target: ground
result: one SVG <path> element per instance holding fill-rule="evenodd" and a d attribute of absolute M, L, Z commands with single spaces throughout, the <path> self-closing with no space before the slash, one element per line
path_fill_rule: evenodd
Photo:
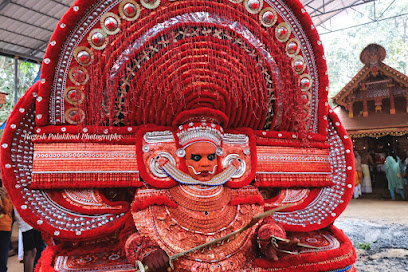
<path fill-rule="evenodd" d="M 336 220 L 335 225 L 343 230 L 350 239 L 357 250 L 358 259 L 356 263 L 356 268 L 358 272 L 372 272 L 376 271 L 387 272 L 395 272 L 408 271 L 408 201 L 402 201 L 381 200 L 363 199 L 353 199 L 340 217 Z"/>
<path fill-rule="evenodd" d="M 408 271 L 408 201 L 399 201 L 367 199 L 353 199 L 339 218 L 335 221 L 335 225 L 344 231 L 348 237 L 352 240 L 353 244 L 357 250 L 358 259 L 356 263 L 357 272 L 373 272 L 377 271 L 386 272 L 395 272 Z M 9 268 L 8 272 L 23 272 L 23 265 L 18 262 L 17 256 L 12 256 L 9 260 Z M 17 237 L 13 234 L 14 239 Z"/>

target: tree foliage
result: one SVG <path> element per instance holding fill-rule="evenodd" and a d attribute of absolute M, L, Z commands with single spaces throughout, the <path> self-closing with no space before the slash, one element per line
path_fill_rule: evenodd
<path fill-rule="evenodd" d="M 39 64 L 17 60 L 18 69 L 17 78 L 18 78 L 17 93 L 15 91 L 15 59 L 3 56 L 0 56 L 0 91 L 3 92 L 8 93 L 7 98 L 7 102 L 0 110 L 0 124 L 2 124 L 6 121 L 12 110 L 14 106 L 16 101 L 20 98 L 33 83 L 35 79 L 39 72 L 40 66 Z"/>

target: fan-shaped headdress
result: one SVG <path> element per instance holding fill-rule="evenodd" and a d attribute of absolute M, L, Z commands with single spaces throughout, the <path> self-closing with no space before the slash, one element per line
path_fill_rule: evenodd
<path fill-rule="evenodd" d="M 180 112 L 198 107 L 208 107 L 223 112 L 229 118 L 229 127 L 249 127 L 253 129 L 294 131 L 307 130 L 317 133 L 325 133 L 325 123 L 322 118 L 327 107 L 325 66 L 321 45 L 315 30 L 310 28 L 311 22 L 298 3 L 270 3 L 259 0 L 243 1 L 217 1 L 161 2 L 157 0 L 136 2 L 130 1 L 95 2 L 79 1 L 62 20 L 52 38 L 45 57 L 36 115 L 36 122 L 41 126 L 136 126 L 148 123 L 169 126 Z M 87 105 L 100 105 L 100 107 L 91 107 Z"/>
<path fill-rule="evenodd" d="M 343 128 L 327 103 L 328 82 L 326 64 L 321 42 L 309 16 L 298 0 L 137 0 L 77 0 L 58 24 L 50 40 L 44 59 L 40 80 L 31 88 L 17 105 L 8 122 L 2 141 L 2 175 L 8 190 L 21 215 L 32 225 L 54 238 L 65 240 L 90 239 L 114 232 L 129 219 L 129 206 L 112 204 L 98 189 L 138 187 L 143 185 L 142 180 L 154 188 L 168 188 L 175 185 L 155 164 L 157 154 L 167 158 L 175 165 L 180 165 L 180 158 L 175 156 L 179 139 L 182 146 L 189 145 L 189 123 L 175 119 L 199 108 L 218 111 L 214 131 L 210 121 L 204 127 L 212 132 L 205 137 L 222 145 L 225 151 L 219 159 L 226 165 L 237 157 L 242 158 L 242 167 L 225 186 L 242 187 L 255 180 L 254 186 L 280 188 L 277 202 L 293 201 L 293 211 L 277 213 L 274 218 L 288 230 L 306 231 L 319 229 L 332 223 L 345 207 L 352 194 L 353 180 L 352 146 Z M 215 116 L 208 110 L 200 113 L 206 121 Z M 193 129 L 200 133 L 204 130 L 193 124 Z M 265 204 L 268 209 L 275 201 Z"/>

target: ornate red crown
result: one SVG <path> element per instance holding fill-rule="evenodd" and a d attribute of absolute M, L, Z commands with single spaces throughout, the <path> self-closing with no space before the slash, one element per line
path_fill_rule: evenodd
<path fill-rule="evenodd" d="M 177 135 L 179 139 L 179 144 L 184 148 L 185 148 L 192 144 L 196 142 L 208 142 L 213 144 L 217 147 L 221 145 L 222 140 L 223 128 L 217 124 L 204 122 L 191 122 L 187 124 L 178 126 Z"/>
<path fill-rule="evenodd" d="M 187 110 L 182 112 L 174 119 L 173 125 L 178 125 L 177 134 L 181 148 L 179 149 L 177 153 L 179 157 L 183 157 L 185 153 L 185 148 L 194 143 L 199 142 L 209 142 L 217 147 L 217 155 L 223 154 L 222 153 L 221 145 L 223 136 L 223 130 L 222 126 L 226 126 L 228 122 L 228 118 L 223 112 L 209 108 L 195 108 L 197 109 Z"/>

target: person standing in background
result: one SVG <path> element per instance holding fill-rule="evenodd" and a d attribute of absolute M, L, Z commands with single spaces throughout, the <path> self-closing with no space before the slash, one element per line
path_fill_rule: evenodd
<path fill-rule="evenodd" d="M 405 151 L 405 158 L 404 163 L 403 163 L 401 168 L 402 168 L 403 183 L 404 187 L 404 191 L 406 196 L 408 195 L 408 162 L 408 152 L 407 150 L 403 150 Z"/>
<path fill-rule="evenodd" d="M 12 221 L 12 213 L 13 207 L 5 189 L 1 183 L 0 188 L 0 272 L 7 272 L 7 265 L 9 249 L 11 235 Z"/>
<path fill-rule="evenodd" d="M 356 175 L 355 176 L 355 182 L 354 195 L 353 193 L 354 198 L 357 198 L 362 195 L 361 188 L 361 182 L 363 178 L 363 174 L 361 164 L 361 158 L 358 152 L 356 151 L 354 151 L 354 158 Z"/>
<path fill-rule="evenodd" d="M 44 241 L 42 240 L 41 233 L 33 228 L 28 224 L 22 220 L 17 210 L 14 208 L 15 216 L 16 220 L 22 233 L 23 243 L 24 255 L 23 259 L 24 267 L 24 272 L 33 272 L 36 264 L 40 256 L 42 251 L 45 247 Z"/>
<path fill-rule="evenodd" d="M 374 165 L 374 161 L 372 157 L 369 152 L 365 151 L 364 150 L 361 160 L 361 166 L 363 174 L 363 179 L 361 183 L 361 189 L 362 193 L 372 193 L 371 170 Z"/>
<path fill-rule="evenodd" d="M 388 183 L 388 188 L 390 192 L 392 201 L 396 199 L 395 195 L 395 191 L 398 190 L 403 200 L 405 200 L 405 195 L 402 177 L 402 173 L 400 165 L 401 164 L 401 160 L 400 159 L 396 154 L 394 150 L 389 150 L 388 155 L 384 164 L 385 170 L 386 175 Z"/>

